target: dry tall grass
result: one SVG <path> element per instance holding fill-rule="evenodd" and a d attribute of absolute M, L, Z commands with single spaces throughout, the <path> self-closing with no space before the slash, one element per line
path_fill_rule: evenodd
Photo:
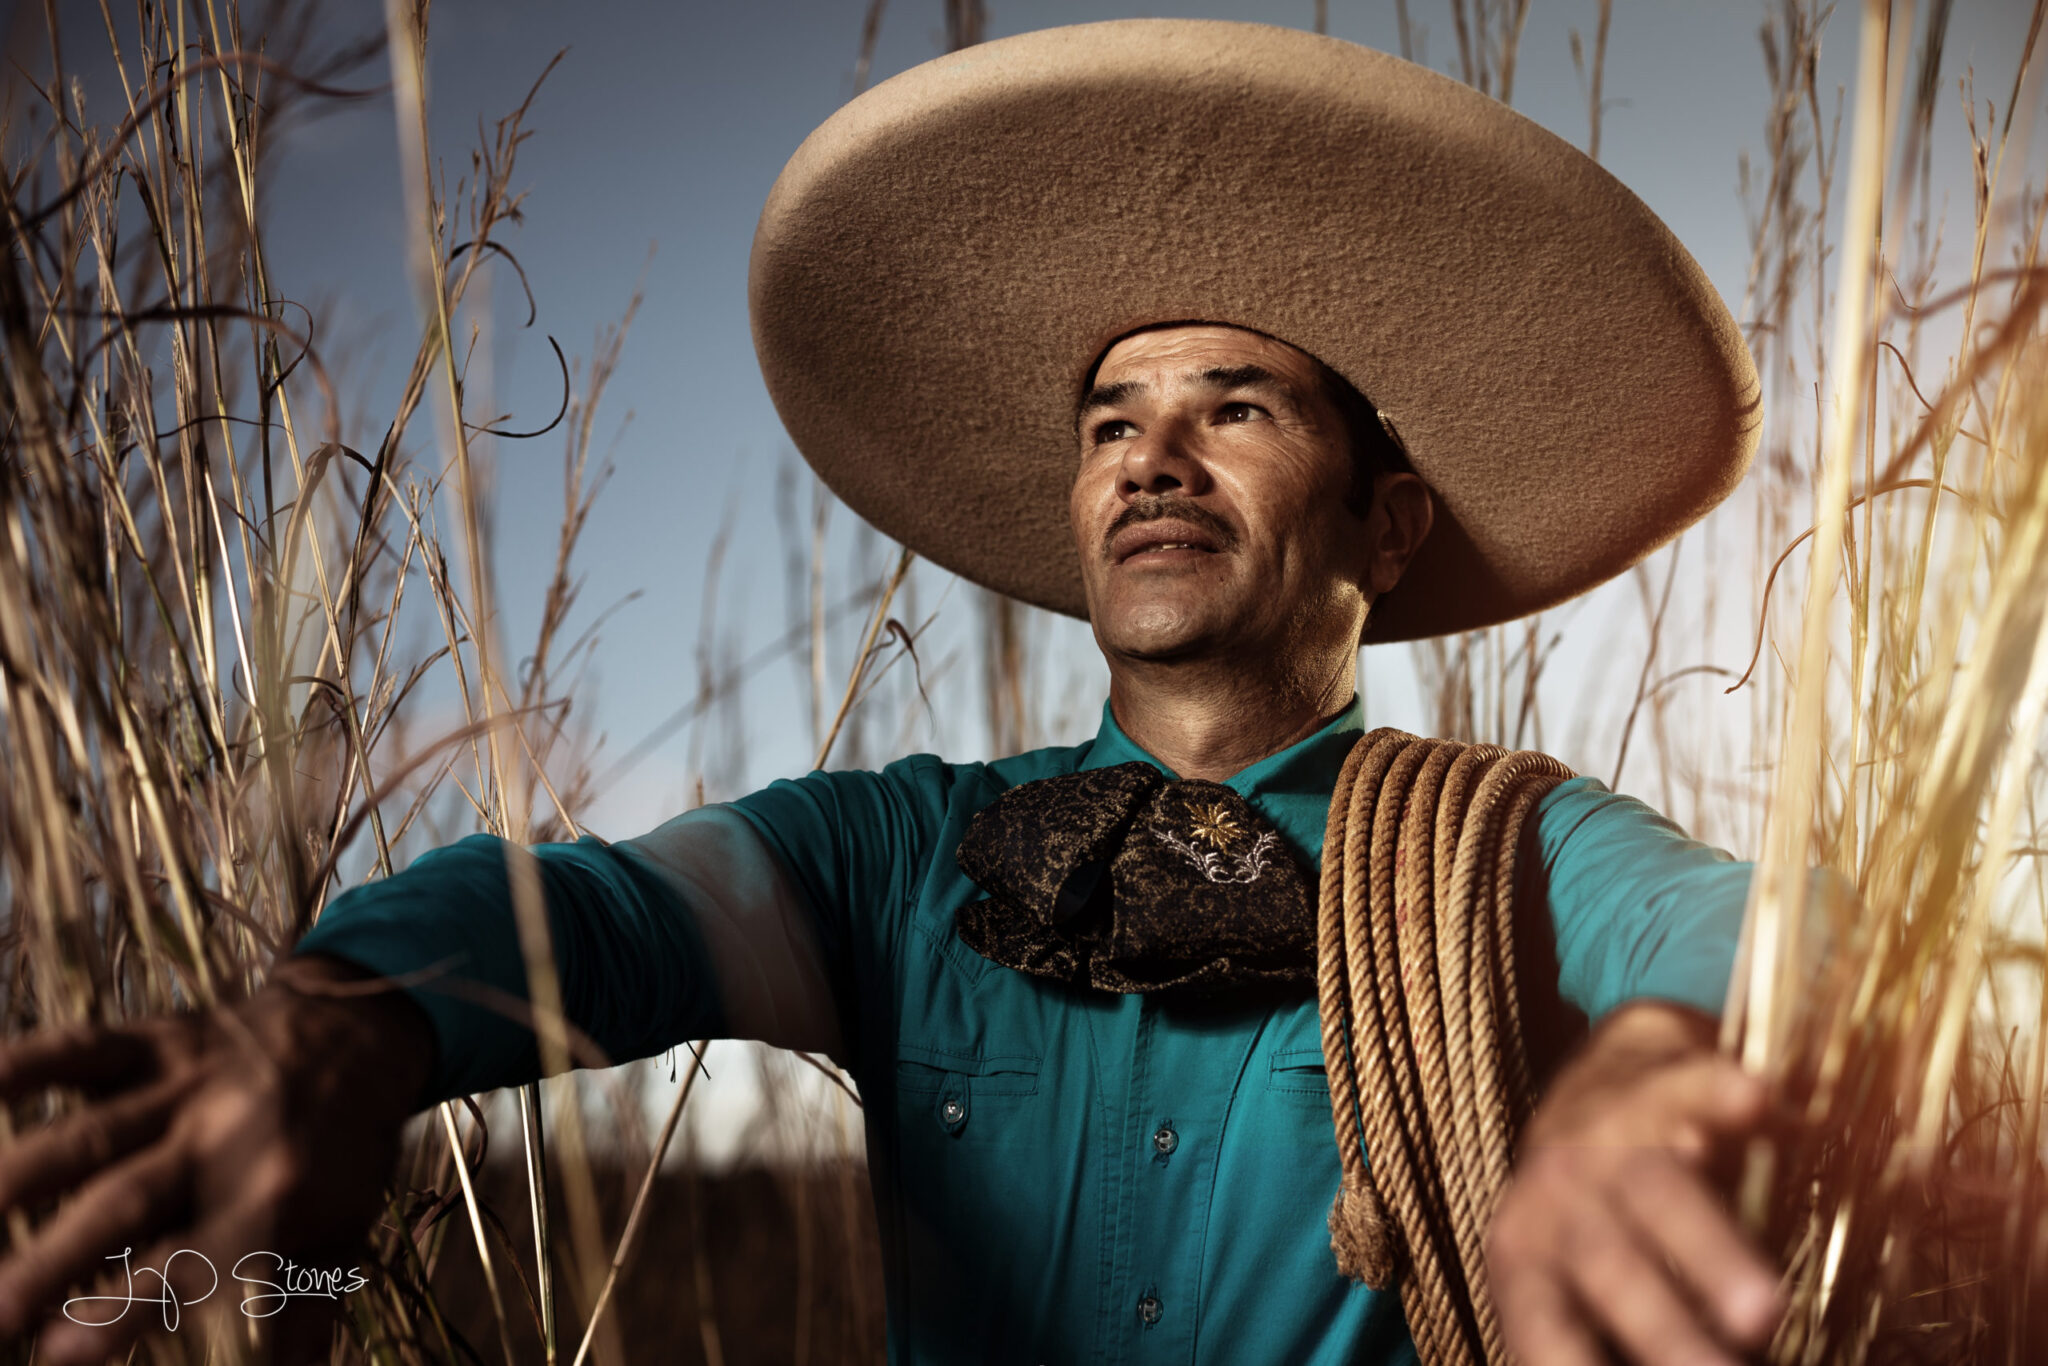
<path fill-rule="evenodd" d="M 572 556 L 602 474 L 592 466 L 593 418 L 624 332 L 607 337 L 543 431 L 564 438 L 564 514 L 538 633 L 512 674 L 491 599 L 486 447 L 515 435 L 512 421 L 464 404 L 477 336 L 465 333 L 465 304 L 495 261 L 517 270 L 501 235 L 519 208 L 513 173 L 526 106 L 496 123 L 450 188 L 425 143 L 420 71 L 426 7 L 393 6 L 388 26 L 337 53 L 308 44 L 324 21 L 292 6 L 260 16 L 213 3 L 101 14 L 117 107 L 88 110 L 53 29 L 41 80 L 4 131 L 8 254 L 0 272 L 0 331 L 8 404 L 0 462 L 0 885 L 7 903 L 1 1007 L 7 1031 L 201 1005 L 251 990 L 350 874 L 383 873 L 430 816 L 529 840 L 570 833 L 588 780 L 568 702 L 592 638 L 567 638 L 577 595 Z M 343 443 L 344 412 L 304 311 L 271 275 L 257 204 L 273 146 L 304 99 L 395 98 L 404 131 L 421 333 L 397 407 L 367 453 Z M 487 1225 L 451 1140 L 474 1156 L 483 1142 L 481 1111 L 449 1108 L 420 1137 L 375 1249 L 388 1274 L 349 1302 L 351 1357 L 379 1347 L 407 1360 L 456 1358 L 427 1284 L 463 1226 L 490 1261 Z M 592 1288 L 605 1257 L 573 1106 L 553 1137 L 567 1181 L 574 1289 Z M 153 1347 L 163 1360 L 220 1348 L 195 1334 Z M 389 41 L 396 88 L 374 91 L 375 55 Z M 448 734 L 422 735 L 424 717 L 455 710 Z"/>
<path fill-rule="evenodd" d="M 1780 1081 L 1787 1119 L 1780 1137 L 1752 1153 L 1743 1188 L 1746 1212 L 1789 1263 L 1793 1311 L 1772 1352 L 1778 1362 L 2033 1361 L 2048 1347 L 2042 1133 L 2044 1026 L 2042 727 L 2048 694 L 2048 423 L 2040 310 L 2048 290 L 2038 259 L 2045 209 L 2026 150 L 2040 101 L 2042 5 L 2012 17 L 2019 72 L 2011 89 L 1986 92 L 1942 79 L 1949 4 L 1935 3 L 1916 29 L 1911 7 L 1869 0 L 1855 17 L 1858 61 L 1840 176 L 1835 125 L 1813 75 L 1822 17 L 1810 5 L 1786 3 L 1767 31 L 1778 131 L 1755 225 L 1762 319 L 1754 334 L 1774 415 L 1764 476 L 1814 523 L 1784 546 L 1789 568 L 1775 607 L 1789 619 L 1795 587 L 1806 601 L 1760 669 L 1782 679 L 1784 706 L 1770 714 L 1778 752 L 1747 962 L 1728 1024 L 1746 1062 Z M 1967 225 L 1944 225 L 1931 189 L 1932 167 L 1957 155 L 1935 143 L 1938 104 L 1964 103 L 1974 184 Z M 1824 908 L 1805 905 L 1807 864 L 1835 868 L 1859 894 Z M 1966 266 L 1943 277 L 1943 230 L 1967 232 Z M 1833 342 L 1802 356 L 1792 342 L 1801 331 Z M 1839 194 L 1839 231 L 1831 238 L 1830 199 Z"/>

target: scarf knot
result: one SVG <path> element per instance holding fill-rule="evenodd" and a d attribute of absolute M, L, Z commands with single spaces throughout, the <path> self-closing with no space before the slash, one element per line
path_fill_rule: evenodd
<path fill-rule="evenodd" d="M 1251 985 L 1307 986 L 1314 979 L 1315 913 L 1304 871 L 1277 829 L 1229 786 L 1201 780 L 1168 778 L 1148 764 L 1134 762 L 1024 783 L 1004 793 L 973 818 L 956 851 L 959 866 L 987 895 L 956 912 L 956 929 L 965 944 L 998 964 L 1081 987 L 1116 992 L 1201 997 Z"/>

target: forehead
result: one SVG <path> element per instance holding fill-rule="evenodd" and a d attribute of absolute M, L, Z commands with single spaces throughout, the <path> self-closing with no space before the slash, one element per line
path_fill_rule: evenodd
<path fill-rule="evenodd" d="M 1120 338 L 1103 353 L 1095 372 L 1096 381 L 1193 375 L 1215 368 L 1233 368 L 1254 364 L 1281 379 L 1312 388 L 1316 363 L 1308 354 L 1281 340 L 1246 328 L 1217 324 L 1176 324 L 1143 329 Z"/>

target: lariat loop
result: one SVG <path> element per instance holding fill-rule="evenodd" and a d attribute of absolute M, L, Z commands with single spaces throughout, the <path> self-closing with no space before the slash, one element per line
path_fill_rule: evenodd
<path fill-rule="evenodd" d="M 1500 1366 L 1508 1360 L 1484 1273 L 1484 1236 L 1507 1178 L 1513 1139 L 1534 1105 L 1535 1083 L 1526 1045 L 1515 956 L 1516 879 L 1523 829 L 1544 795 L 1574 774 L 1545 754 L 1430 739 L 1382 728 L 1360 738 L 1339 772 L 1326 829 L 1317 922 L 1317 979 L 1323 1045 L 1343 1180 L 1329 1220 L 1339 1270 L 1379 1290 L 1398 1283 L 1407 1320 L 1424 1366 Z"/>

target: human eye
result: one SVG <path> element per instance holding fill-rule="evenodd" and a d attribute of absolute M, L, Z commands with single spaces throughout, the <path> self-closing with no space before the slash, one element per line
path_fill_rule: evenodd
<path fill-rule="evenodd" d="M 1130 435 L 1134 425 L 1125 419 L 1109 419 L 1096 424 L 1090 432 L 1092 446 L 1125 439 Z"/>
<path fill-rule="evenodd" d="M 1239 424 L 1255 421 L 1268 415 L 1265 409 L 1254 403 L 1240 400 L 1228 402 L 1219 407 L 1216 414 L 1216 420 L 1223 424 Z"/>

